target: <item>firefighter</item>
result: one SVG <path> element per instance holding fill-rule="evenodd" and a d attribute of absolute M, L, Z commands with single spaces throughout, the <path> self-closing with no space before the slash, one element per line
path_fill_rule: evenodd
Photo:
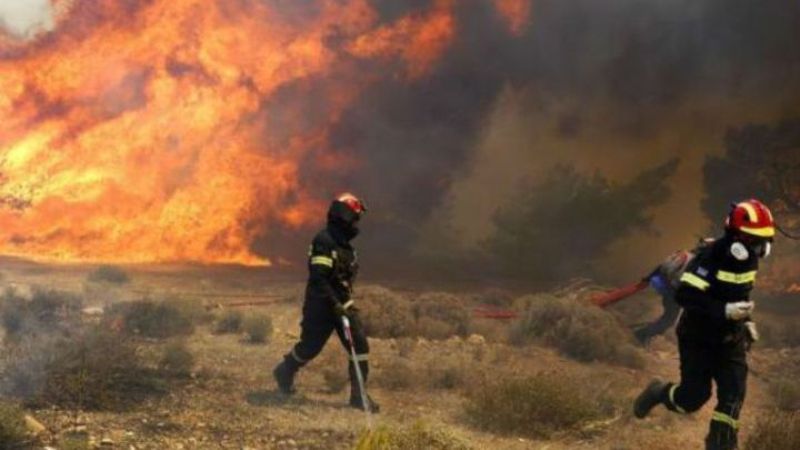
<path fill-rule="evenodd" d="M 320 353 L 334 330 L 350 356 L 351 350 L 342 325 L 342 316 L 346 316 L 350 322 L 356 356 L 355 361 L 349 356 L 349 373 L 351 384 L 350 406 L 361 410 L 366 405 L 370 412 L 378 412 L 379 407 L 365 392 L 361 392 L 354 365 L 359 365 L 365 384 L 369 372 L 368 359 L 369 345 L 352 298 L 353 286 L 358 270 L 357 254 L 350 242 L 359 234 L 358 222 L 367 209 L 364 203 L 352 194 L 343 194 L 331 203 L 327 216 L 327 226 L 315 236 L 308 253 L 309 276 L 305 294 L 300 340 L 275 368 L 273 374 L 280 391 L 288 396 L 294 393 L 294 379 L 297 372 Z"/>
<path fill-rule="evenodd" d="M 677 328 L 681 378 L 679 383 L 664 383 L 656 379 L 639 395 L 634 404 L 634 415 L 639 418 L 645 418 L 653 408 L 660 404 L 677 413 L 691 413 L 700 409 L 712 396 L 712 380 L 717 385 L 717 402 L 706 439 L 706 450 L 723 450 L 736 449 L 740 414 L 745 397 L 748 368 L 746 354 L 750 344 L 759 338 L 751 318 L 755 303 L 750 299 L 760 260 L 769 256 L 775 227 L 772 215 L 768 208 L 757 200 L 748 200 L 732 206 L 726 222 L 724 235 L 702 250 L 691 262 L 681 277 L 681 283 L 676 293 L 676 300 L 684 311 Z"/>

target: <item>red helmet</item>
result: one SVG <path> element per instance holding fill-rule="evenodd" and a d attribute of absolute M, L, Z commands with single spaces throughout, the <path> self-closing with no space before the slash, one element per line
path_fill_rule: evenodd
<path fill-rule="evenodd" d="M 359 199 L 354 195 L 350 193 L 343 193 L 335 200 L 348 206 L 350 210 L 351 210 L 357 214 L 360 215 L 367 211 L 365 203 Z"/>
<path fill-rule="evenodd" d="M 331 221 L 345 224 L 348 226 L 352 226 L 361 219 L 361 216 L 367 211 L 366 204 L 351 193 L 345 193 L 338 196 L 331 204 L 328 213 L 328 220 Z"/>
<path fill-rule="evenodd" d="M 772 213 L 769 208 L 759 201 L 754 199 L 752 199 L 732 205 L 732 209 L 726 221 L 726 228 L 729 230 L 761 238 L 772 238 L 775 234 L 775 225 Z"/>

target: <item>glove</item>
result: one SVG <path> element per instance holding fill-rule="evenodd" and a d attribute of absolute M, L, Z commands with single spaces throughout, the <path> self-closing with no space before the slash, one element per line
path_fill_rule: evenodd
<path fill-rule="evenodd" d="M 746 321 L 745 325 L 750 343 L 754 343 L 760 341 L 760 335 L 757 328 L 756 323 L 752 321 Z"/>
<path fill-rule="evenodd" d="M 335 313 L 340 317 L 342 316 L 346 316 L 355 309 L 353 306 L 353 301 L 347 301 L 346 303 L 336 302 L 334 309 Z"/>
<path fill-rule="evenodd" d="M 743 320 L 749 318 L 754 308 L 755 304 L 751 301 L 739 301 L 741 302 L 729 303 L 725 304 L 725 312 L 726 318 L 730 320 L 737 321 Z"/>

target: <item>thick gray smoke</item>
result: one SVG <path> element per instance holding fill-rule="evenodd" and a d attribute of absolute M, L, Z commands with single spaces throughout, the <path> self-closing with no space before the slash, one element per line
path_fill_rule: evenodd
<path fill-rule="evenodd" d="M 556 164 L 568 162 L 589 173 L 599 170 L 613 179 L 630 180 L 647 167 L 678 157 L 684 162 L 673 180 L 673 200 L 655 212 L 654 233 L 640 235 L 627 245 L 621 242 L 610 266 L 643 267 L 679 245 L 690 245 L 708 226 L 700 207 L 703 196 L 702 167 L 707 155 L 721 153 L 726 129 L 755 121 L 774 121 L 800 114 L 800 4 L 776 0 L 760 2 L 718 0 L 650 2 L 646 1 L 543 0 L 534 2 L 531 22 L 520 37 L 510 33 L 489 2 L 466 2 L 459 6 L 457 38 L 431 76 L 406 84 L 389 77 L 369 90 L 338 125 L 336 136 L 368 163 L 346 183 L 372 200 L 375 214 L 365 225 L 364 254 L 373 262 L 390 260 L 407 265 L 421 229 L 430 232 L 430 216 L 453 229 L 435 229 L 458 241 L 457 231 L 476 244 L 492 233 L 491 216 L 513 192 L 519 179 L 541 176 Z M 391 2 L 378 2 L 388 19 L 416 8 L 425 9 L 429 2 Z M 636 242 L 658 242 L 646 257 L 631 250 Z"/>

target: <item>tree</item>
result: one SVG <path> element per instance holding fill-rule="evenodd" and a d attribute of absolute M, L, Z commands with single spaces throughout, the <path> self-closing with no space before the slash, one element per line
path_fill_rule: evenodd
<path fill-rule="evenodd" d="M 757 198 L 770 206 L 778 221 L 788 228 L 800 229 L 800 120 L 787 120 L 774 125 L 754 124 L 729 129 L 724 139 L 725 151 L 723 155 L 708 157 L 704 166 L 704 184 L 707 192 L 702 205 L 705 213 L 710 219 L 717 221 L 727 213 L 730 203 L 753 197 Z"/>
<path fill-rule="evenodd" d="M 636 230 L 651 230 L 652 219 L 651 210 L 666 201 L 671 193 L 667 180 L 676 172 L 678 160 L 674 159 L 652 169 L 645 171 L 628 183 L 621 184 L 610 181 L 600 174 L 588 175 L 580 173 L 573 166 L 558 166 L 542 183 L 525 185 L 509 205 L 499 210 L 494 219 L 496 230 L 487 243 L 487 248 L 507 275 L 520 277 L 543 284 L 554 284 L 574 277 L 591 275 L 593 263 L 603 256 L 614 242 Z"/>

